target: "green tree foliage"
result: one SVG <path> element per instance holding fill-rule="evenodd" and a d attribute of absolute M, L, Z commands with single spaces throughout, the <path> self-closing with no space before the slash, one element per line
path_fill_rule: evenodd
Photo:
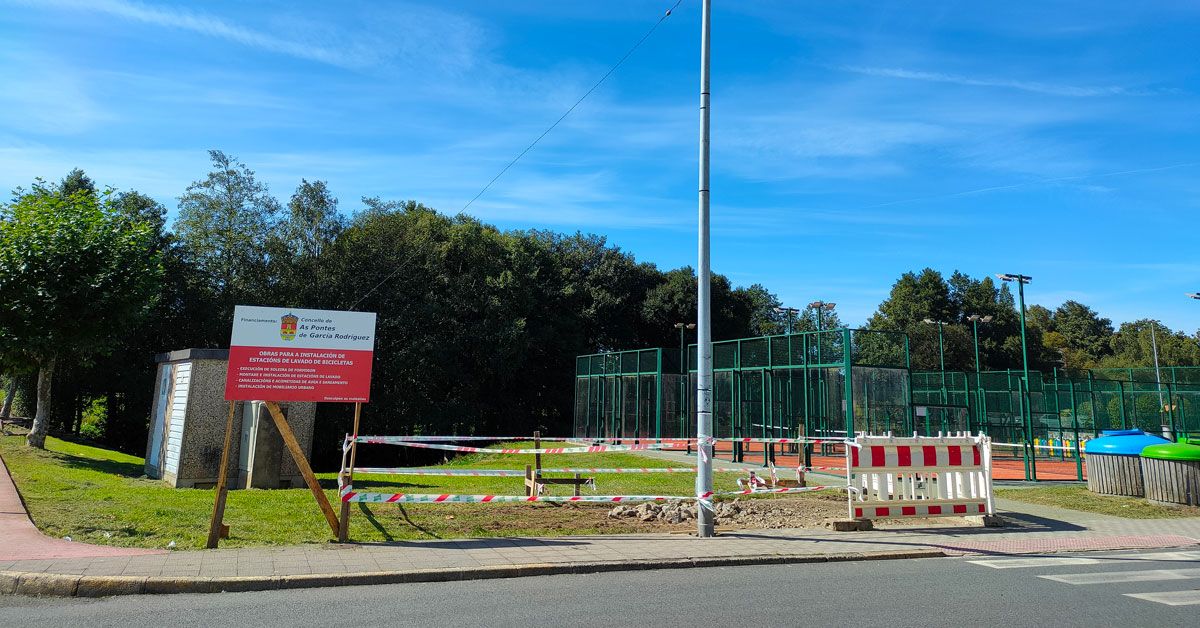
<path fill-rule="evenodd" d="M 37 408 L 28 443 L 42 448 L 48 425 L 52 378 L 60 356 L 81 359 L 109 350 L 118 338 L 118 332 L 140 317 L 149 308 L 161 272 L 159 258 L 154 252 L 151 228 L 144 223 L 129 220 L 115 209 L 107 196 L 99 196 L 85 186 L 73 186 L 70 194 L 38 184 L 29 192 L 19 192 L 15 201 L 4 207 L 0 224 L 0 293 L 6 296 L 0 307 L 0 353 L 11 356 L 19 353 L 38 366 Z"/>
<path fill-rule="evenodd" d="M 1053 317 L 1053 330 L 1045 336 L 1044 344 L 1061 352 L 1064 366 L 1069 369 L 1086 369 L 1097 365 L 1100 359 L 1109 353 L 1113 332 L 1111 321 L 1106 318 L 1102 318 L 1092 309 L 1076 301 L 1069 300 L 1055 310 Z"/>
<path fill-rule="evenodd" d="M 204 180 L 193 182 L 179 199 L 179 213 L 175 226 L 177 236 L 210 284 L 210 288 L 217 297 L 217 309 L 210 314 L 214 320 L 228 320 L 234 305 L 242 301 L 261 302 L 263 294 L 256 294 L 268 288 L 266 245 L 276 222 L 276 215 L 280 209 L 278 201 L 270 195 L 266 185 L 257 181 L 252 171 L 234 157 L 215 149 L 209 153 L 213 169 Z"/>
<path fill-rule="evenodd" d="M 661 281 L 647 292 L 642 307 L 642 316 L 649 329 L 647 340 L 652 341 L 646 346 L 671 346 L 676 344 L 674 324 L 678 322 L 695 322 L 697 309 L 697 281 L 695 272 L 690 266 L 665 272 Z M 750 325 L 755 304 L 751 295 L 745 290 L 735 290 L 728 279 L 714 272 L 711 277 L 712 319 L 712 333 L 714 341 L 753 336 Z M 765 307 L 765 302 L 758 305 Z M 760 320 L 765 317 L 760 313 Z"/>
<path fill-rule="evenodd" d="M 1117 331 L 1109 339 L 1111 354 L 1101 359 L 1099 363 L 1099 367 L 1152 367 L 1154 363 L 1153 348 L 1156 340 L 1160 365 L 1171 366 L 1200 366 L 1200 341 L 1182 332 L 1175 332 L 1158 322 L 1146 319 L 1123 323 Z M 1151 334 L 1152 327 L 1154 331 L 1154 339 Z"/>
<path fill-rule="evenodd" d="M 779 334 L 784 333 L 788 328 L 788 314 L 776 310 L 783 306 L 778 297 L 761 284 L 756 283 L 742 290 L 750 306 L 749 334 L 754 336 Z M 793 321 L 793 331 L 795 315 L 792 315 Z"/>
<path fill-rule="evenodd" d="M 319 257 L 326 246 L 335 240 L 345 226 L 345 222 L 338 210 L 338 199 L 332 195 L 324 181 L 308 181 L 303 179 L 287 205 L 287 211 L 281 225 L 281 238 L 293 255 L 306 259 L 315 259 Z"/>
<path fill-rule="evenodd" d="M 974 352 L 974 324 L 967 318 L 973 315 L 993 317 L 990 322 L 977 324 L 981 370 L 1019 369 L 1022 365 L 1019 315 L 1014 297 L 1006 285 L 998 285 L 989 277 L 974 279 L 956 270 L 947 281 L 940 273 L 928 268 L 918 273 L 906 273 L 896 282 L 887 298 L 867 323 L 870 329 L 906 332 L 909 336 L 912 365 L 916 370 L 937 370 L 940 366 L 937 325 L 924 320 L 940 321 L 946 370 L 970 371 L 975 369 Z M 1034 307 L 1027 307 L 1027 339 L 1031 369 L 1040 369 L 1055 364 L 1056 354 L 1046 349 L 1042 342 L 1042 330 L 1033 323 Z"/>

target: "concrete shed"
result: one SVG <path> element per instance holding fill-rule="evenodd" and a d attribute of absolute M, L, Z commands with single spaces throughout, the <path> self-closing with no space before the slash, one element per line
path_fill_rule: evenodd
<path fill-rule="evenodd" d="M 229 351 L 216 349 L 185 349 L 156 356 L 157 371 L 144 469 L 149 477 L 161 479 L 173 487 L 209 488 L 215 486 L 218 476 L 228 403 L 224 398 L 225 377 Z M 231 488 L 272 488 L 305 486 L 304 482 L 262 402 L 237 402 L 233 422 L 233 432 L 228 472 Z M 310 457 L 316 407 L 315 403 L 283 403 L 281 407 L 305 455 Z"/>

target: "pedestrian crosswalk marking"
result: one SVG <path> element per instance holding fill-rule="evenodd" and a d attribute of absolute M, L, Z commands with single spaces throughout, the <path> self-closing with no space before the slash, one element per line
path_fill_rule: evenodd
<path fill-rule="evenodd" d="M 1084 565 L 1096 564 L 1102 561 L 1093 558 L 1062 556 L 1058 557 L 1016 558 L 1011 558 L 995 560 L 971 560 L 970 563 L 996 569 L 1027 568 L 1051 566 Z"/>
<path fill-rule="evenodd" d="M 1172 551 L 1168 552 L 1160 552 L 1106 556 L 1101 558 L 1107 560 L 1134 561 L 1200 561 L 1200 551 Z"/>
<path fill-rule="evenodd" d="M 1182 580 L 1200 577 L 1200 568 L 1190 568 L 1188 569 L 1163 569 L 1132 571 L 1121 571 L 1050 575 L 1040 575 L 1039 578 L 1075 585 L 1108 584 L 1115 583 L 1164 581 L 1171 580 Z"/>
<path fill-rule="evenodd" d="M 1200 590 L 1186 590 L 1182 591 L 1124 594 L 1124 596 L 1171 606 L 1194 605 L 1200 604 Z"/>

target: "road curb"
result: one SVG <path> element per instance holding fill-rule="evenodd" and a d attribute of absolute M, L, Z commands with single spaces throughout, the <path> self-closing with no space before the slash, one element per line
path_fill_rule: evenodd
<path fill-rule="evenodd" d="M 713 567 L 861 561 L 941 557 L 946 555 L 942 550 L 931 549 L 873 553 L 807 554 L 784 554 L 651 560 L 647 559 L 577 563 L 544 563 L 502 566 L 330 574 L 309 574 L 214 578 L 201 577 L 91 576 L 0 571 L 0 594 L 63 597 L 104 597 L 122 595 L 149 594 L 241 592 L 323 587 L 440 582 L 523 577 L 531 576 Z"/>

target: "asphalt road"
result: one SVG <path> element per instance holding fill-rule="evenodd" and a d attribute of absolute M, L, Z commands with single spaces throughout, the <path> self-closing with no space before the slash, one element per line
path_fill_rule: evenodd
<path fill-rule="evenodd" d="M 1138 552 L 1062 554 L 1042 557 L 956 558 L 650 571 L 442 583 L 199 595 L 135 596 L 96 600 L 0 597 L 0 626 L 355 626 L 563 626 L 690 625 L 753 626 L 1024 626 L 1200 626 L 1200 552 L 1158 550 Z"/>

